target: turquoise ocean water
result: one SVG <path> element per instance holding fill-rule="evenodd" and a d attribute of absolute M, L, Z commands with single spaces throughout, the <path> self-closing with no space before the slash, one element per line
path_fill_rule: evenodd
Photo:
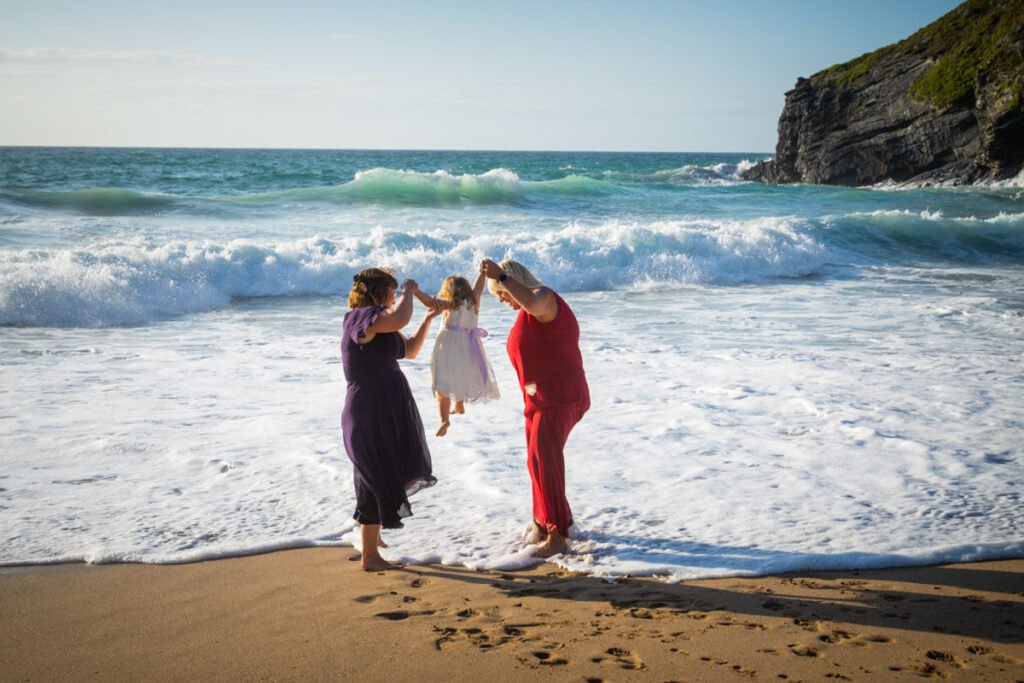
<path fill-rule="evenodd" d="M 336 427 L 343 387 L 336 351 L 344 297 L 354 271 L 387 264 L 432 292 L 448 273 L 472 274 L 480 257 L 517 257 L 569 300 L 579 316 L 595 405 L 568 445 L 569 490 L 577 521 L 576 552 L 559 563 L 596 574 L 646 573 L 675 578 L 827 567 L 877 566 L 1024 555 L 1021 507 L 1024 317 L 1024 188 L 1020 182 L 965 188 L 770 186 L 740 181 L 740 173 L 766 154 L 14 148 L 0 150 L 0 562 L 119 561 L 177 562 L 284 547 L 352 543 L 351 475 Z M 481 314 L 504 398 L 470 411 L 447 438 L 431 440 L 440 484 L 415 502 L 416 515 L 394 540 L 393 551 L 407 561 L 440 560 L 472 566 L 516 566 L 530 561 L 517 537 L 529 511 L 517 389 L 501 348 L 512 314 L 489 301 Z M 427 360 L 405 366 L 429 428 L 434 417 Z"/>

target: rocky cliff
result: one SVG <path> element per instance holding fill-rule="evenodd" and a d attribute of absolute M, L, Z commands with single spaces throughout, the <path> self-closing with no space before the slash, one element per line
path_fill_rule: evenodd
<path fill-rule="evenodd" d="M 776 158 L 756 165 L 745 174 L 746 179 L 774 183 L 798 182 L 858 186 L 890 181 L 912 184 L 960 184 L 1016 177 L 1024 163 L 1024 0 L 970 0 L 903 41 L 799 80 L 787 96 L 778 127 Z"/>

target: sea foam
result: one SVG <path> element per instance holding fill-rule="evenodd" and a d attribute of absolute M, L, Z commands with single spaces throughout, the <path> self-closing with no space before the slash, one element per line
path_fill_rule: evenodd
<path fill-rule="evenodd" d="M 482 257 L 514 257 L 527 262 L 544 281 L 564 291 L 607 290 L 687 284 L 730 284 L 806 276 L 822 267 L 827 251 L 788 219 L 762 219 L 747 222 L 662 221 L 644 225 L 611 221 L 593 227 L 574 223 L 559 230 L 461 235 L 442 231 L 406 232 L 377 229 L 366 235 L 329 239 L 320 237 L 280 242 L 235 240 L 224 243 L 200 241 L 101 243 L 88 248 L 0 252 L 0 324 L 27 326 L 90 326 L 129 325 L 226 306 L 235 298 L 342 294 L 346 292 L 354 272 L 373 264 L 393 266 L 401 277 L 412 277 L 431 289 L 450 273 L 471 272 Z"/>

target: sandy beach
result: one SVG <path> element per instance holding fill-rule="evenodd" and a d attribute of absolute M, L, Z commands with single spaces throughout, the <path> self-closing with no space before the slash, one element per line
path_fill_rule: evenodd
<path fill-rule="evenodd" d="M 546 565 L 519 572 L 485 572 L 432 564 L 374 575 L 358 571 L 356 550 L 342 548 L 297 550 L 184 565 L 67 565 L 0 570 L 0 678 L 7 681 L 74 680 L 331 680 L 398 681 L 452 680 L 685 681 L 770 680 L 780 681 L 919 680 L 922 676 L 951 680 L 1024 681 L 1024 560 L 902 569 L 705 580 L 670 584 L 647 578 L 627 578 L 613 584 Z"/>

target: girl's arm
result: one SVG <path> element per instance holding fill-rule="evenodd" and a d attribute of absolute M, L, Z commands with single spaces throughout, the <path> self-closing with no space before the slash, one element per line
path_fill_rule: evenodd
<path fill-rule="evenodd" d="M 431 297 L 418 289 L 415 294 L 417 299 L 429 309 L 436 309 L 440 311 L 451 309 L 450 303 L 442 299 L 435 297 Z"/>
<path fill-rule="evenodd" d="M 487 278 L 486 274 L 482 269 L 479 273 L 473 286 L 473 293 L 475 308 L 479 311 L 483 289 Z"/>
<path fill-rule="evenodd" d="M 417 289 L 415 294 L 416 298 L 428 308 L 436 308 L 436 300 L 426 294 L 421 290 Z"/>
<path fill-rule="evenodd" d="M 429 329 L 434 318 L 440 313 L 440 309 L 436 308 L 431 308 L 426 315 L 415 333 L 406 340 L 406 344 L 405 359 L 415 359 L 418 355 L 426 339 Z"/>

